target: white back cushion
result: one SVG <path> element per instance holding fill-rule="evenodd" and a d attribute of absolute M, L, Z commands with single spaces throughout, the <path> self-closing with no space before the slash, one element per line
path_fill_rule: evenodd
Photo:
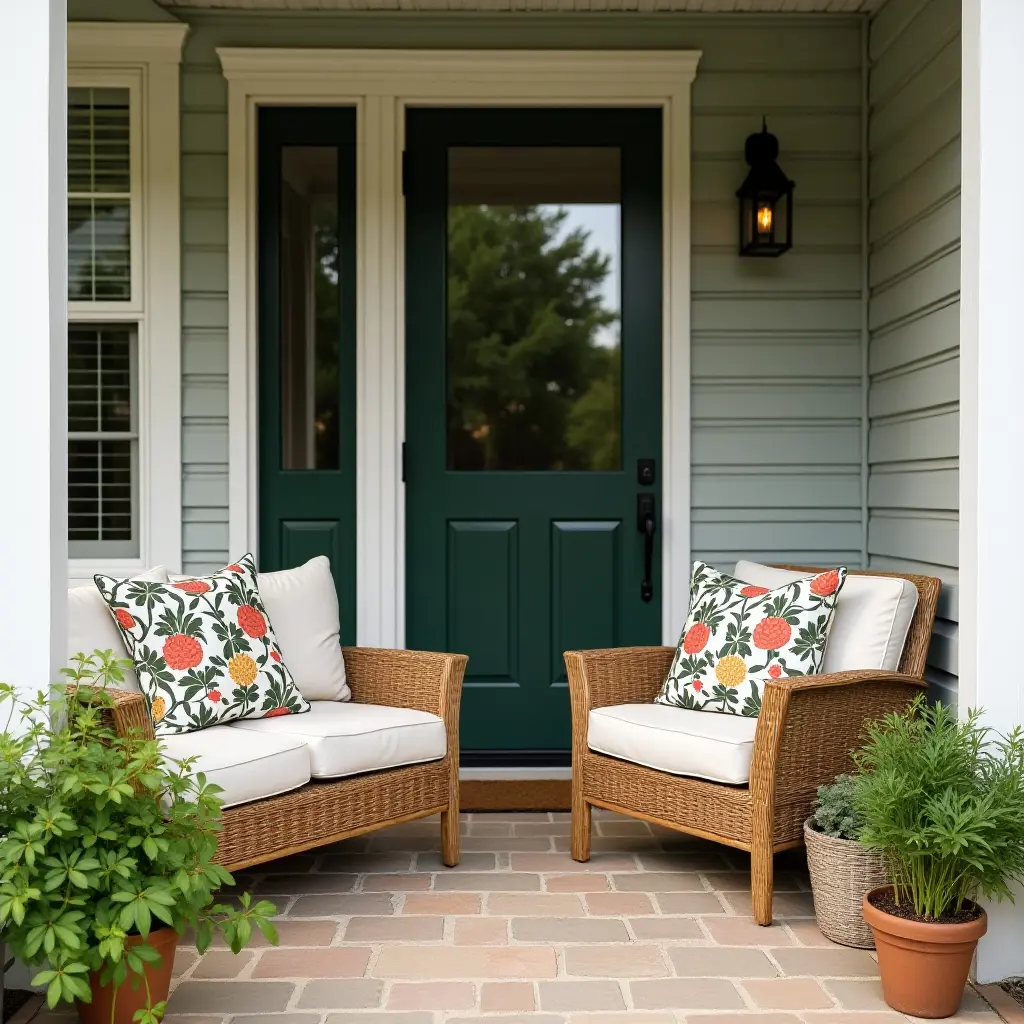
<path fill-rule="evenodd" d="M 897 670 L 918 599 L 918 589 L 910 581 L 897 578 L 856 575 L 850 572 L 839 595 L 821 671 L 827 673 L 865 669 Z M 814 574 L 775 568 L 748 561 L 739 561 L 733 575 L 745 582 L 772 589 Z"/>
<path fill-rule="evenodd" d="M 340 619 L 338 599 L 327 556 L 317 556 L 301 566 L 292 569 L 258 574 L 257 581 L 261 597 L 278 641 L 284 663 L 291 672 L 302 696 L 311 701 L 349 701 L 351 697 L 340 642 Z"/>
<path fill-rule="evenodd" d="M 68 589 L 67 653 L 68 661 L 78 653 L 89 655 L 96 650 L 113 650 L 117 656 L 127 659 L 129 656 L 120 633 L 105 602 L 94 585 Z M 142 581 L 164 583 L 168 582 L 168 574 L 165 566 L 158 566 L 134 578 Z M 125 670 L 120 688 L 137 692 L 141 689 L 136 674 L 130 668 Z"/>

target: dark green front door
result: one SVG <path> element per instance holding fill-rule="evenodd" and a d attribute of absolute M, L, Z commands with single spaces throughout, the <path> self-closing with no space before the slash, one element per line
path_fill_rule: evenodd
<path fill-rule="evenodd" d="M 660 630 L 660 546 L 657 525 L 661 444 L 661 113 L 646 109 L 514 109 L 410 110 L 406 157 L 407 233 L 406 386 L 407 646 L 467 653 L 470 657 L 463 697 L 461 743 L 468 763 L 564 763 L 570 746 L 570 711 L 562 652 L 567 649 L 658 643 Z"/>
<path fill-rule="evenodd" d="M 342 641 L 352 643 L 355 638 L 355 110 L 350 108 L 264 108 L 259 110 L 259 497 L 260 569 L 268 571 L 296 566 L 319 554 L 329 556 L 339 598 Z"/>

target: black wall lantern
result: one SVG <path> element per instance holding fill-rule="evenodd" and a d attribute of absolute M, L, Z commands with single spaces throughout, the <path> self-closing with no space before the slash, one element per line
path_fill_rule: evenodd
<path fill-rule="evenodd" d="M 768 132 L 765 120 L 761 132 L 748 136 L 745 145 L 745 158 L 751 169 L 736 195 L 739 199 L 740 255 L 756 257 L 777 257 L 792 247 L 792 222 L 794 181 L 789 180 L 776 161 L 779 154 L 779 145 L 776 137 Z"/>

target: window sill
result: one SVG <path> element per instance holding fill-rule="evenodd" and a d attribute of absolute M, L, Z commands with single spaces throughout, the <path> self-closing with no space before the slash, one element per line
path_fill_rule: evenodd
<path fill-rule="evenodd" d="M 93 586 L 93 576 L 100 574 L 123 578 L 138 575 L 150 568 L 140 559 L 122 559 L 69 559 L 67 571 L 68 587 L 83 586 Z"/>

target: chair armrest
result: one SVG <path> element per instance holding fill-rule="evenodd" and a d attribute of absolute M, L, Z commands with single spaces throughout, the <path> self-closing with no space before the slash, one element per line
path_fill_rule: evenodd
<path fill-rule="evenodd" d="M 71 695 L 78 691 L 81 703 L 92 703 L 92 698 L 102 694 L 111 700 L 102 713 L 104 724 L 118 735 L 124 737 L 133 732 L 143 739 L 155 739 L 154 727 L 147 702 L 142 693 L 111 688 L 105 689 L 84 684 L 72 684 L 67 684 L 67 693 Z"/>
<path fill-rule="evenodd" d="M 865 725 L 889 713 L 902 710 L 926 684 L 915 676 L 880 670 L 855 671 L 768 680 L 764 686 L 751 766 L 750 787 L 755 816 L 760 808 L 770 809 L 779 803 L 806 804 L 808 814 L 818 786 L 832 781 L 836 776 L 852 769 L 851 751 L 863 742 Z"/>
<path fill-rule="evenodd" d="M 589 714 L 593 708 L 631 703 L 651 703 L 658 693 L 671 664 L 676 649 L 668 647 L 634 647 L 565 652 L 564 657 L 568 676 L 572 714 L 574 751 L 579 743 L 581 753 L 586 750 Z"/>
<path fill-rule="evenodd" d="M 463 678 L 468 659 L 466 655 L 400 650 L 351 647 L 343 647 L 347 678 L 355 702 L 405 708 L 428 712 L 443 718 L 450 737 L 458 737 L 459 711 Z"/>

